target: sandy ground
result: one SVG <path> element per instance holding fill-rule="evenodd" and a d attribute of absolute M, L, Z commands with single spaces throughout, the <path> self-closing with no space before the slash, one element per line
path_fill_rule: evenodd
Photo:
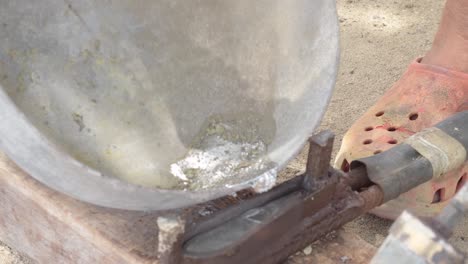
<path fill-rule="evenodd" d="M 414 1 L 402 0 L 396 1 L 380 0 L 376 1 L 362 0 L 339 0 L 338 5 L 338 12 L 340 17 L 342 49 L 340 71 L 335 92 L 328 111 L 323 121 L 323 126 L 333 129 L 337 134 L 337 138 L 340 139 L 349 126 L 377 100 L 380 95 L 395 82 L 413 59 L 424 54 L 430 47 L 436 30 L 444 3 L 442 0 L 422 0 Z M 357 233 L 365 240 L 375 245 L 379 245 L 386 235 L 391 222 L 372 216 L 363 216 L 345 227 Z M 465 217 L 464 223 L 460 224 L 451 240 L 462 251 L 468 253 L 468 217 Z M 336 151 L 340 143 L 338 140 Z"/>
<path fill-rule="evenodd" d="M 380 0 L 338 0 L 338 14 L 340 19 L 341 33 L 341 56 L 340 69 L 335 91 L 326 114 L 323 120 L 321 129 L 331 129 L 336 133 L 335 152 L 339 149 L 343 135 L 356 119 L 366 111 L 401 75 L 405 70 L 410 62 L 417 57 L 423 56 L 430 47 L 439 22 L 440 15 L 444 4 L 444 0 L 400 0 L 396 1 Z M 376 246 L 382 243 L 392 222 L 367 214 L 344 226 L 346 230 L 357 234 L 366 241 Z M 468 217 L 465 217 L 464 223 L 460 224 L 451 240 L 463 252 L 468 253 Z M 305 166 L 306 152 L 304 151 L 290 166 L 288 173 L 298 171 Z"/>
<path fill-rule="evenodd" d="M 5 245 L 0 243 L 0 263 L 3 264 L 25 264 L 34 263 L 28 259 L 27 258 L 22 256 L 17 252 Z"/>
<path fill-rule="evenodd" d="M 347 128 L 379 98 L 387 88 L 395 82 L 413 59 L 424 54 L 429 48 L 438 23 L 444 0 L 400 0 L 396 1 L 382 0 L 338 0 L 338 10 L 341 28 L 341 65 L 335 92 L 328 111 L 323 121 L 322 128 L 330 128 L 337 134 L 335 151 L 339 148 L 340 140 Z M 365 241 L 378 246 L 383 240 L 391 222 L 371 216 L 364 216 L 345 226 L 348 231 L 359 234 Z M 0 243 L 0 264 L 22 264 L 30 262 L 6 246 Z M 468 219 L 455 234 L 452 240 L 457 247 L 463 251 L 468 252 Z M 287 170 L 289 174 L 302 169 L 305 162 L 305 155 L 301 154 Z"/>

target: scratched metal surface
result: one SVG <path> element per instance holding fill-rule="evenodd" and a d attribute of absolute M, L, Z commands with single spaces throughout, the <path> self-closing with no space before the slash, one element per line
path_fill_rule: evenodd
<path fill-rule="evenodd" d="M 267 157 L 276 164 L 274 171 L 284 166 L 298 151 L 319 122 L 326 107 L 335 80 L 338 52 L 338 30 L 334 1 L 282 1 L 152 1 L 138 2 L 126 0 L 99 1 L 20 0 L 0 2 L 0 116 L 0 146 L 19 165 L 36 179 L 57 190 L 84 201 L 110 207 L 139 210 L 157 210 L 181 207 L 212 199 L 254 185 L 272 186 L 271 180 L 265 184 L 267 171 L 208 190 L 180 191 L 169 170 L 169 165 L 184 156 L 206 121 L 214 115 L 228 116 L 255 124 L 255 128 L 245 127 L 266 138 L 268 145 Z"/>

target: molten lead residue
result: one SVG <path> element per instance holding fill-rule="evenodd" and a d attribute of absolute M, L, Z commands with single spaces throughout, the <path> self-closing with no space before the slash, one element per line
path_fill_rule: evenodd
<path fill-rule="evenodd" d="M 265 142 L 260 139 L 254 128 L 246 129 L 245 125 L 238 122 L 222 122 L 217 119 L 213 119 L 209 124 L 207 128 L 202 134 L 198 143 L 192 148 L 188 152 L 182 159 L 171 165 L 170 170 L 172 174 L 181 180 L 186 189 L 205 189 L 217 186 L 223 184 L 227 185 L 240 179 L 246 179 L 261 174 L 270 168 L 272 164 L 265 157 L 267 150 L 267 146 Z"/>

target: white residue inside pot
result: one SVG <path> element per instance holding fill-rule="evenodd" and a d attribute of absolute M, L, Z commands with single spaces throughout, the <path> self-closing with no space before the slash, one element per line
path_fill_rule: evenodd
<path fill-rule="evenodd" d="M 205 189 L 217 186 L 221 184 L 226 184 L 234 182 L 238 179 L 246 179 L 252 176 L 259 175 L 271 167 L 272 164 L 264 157 L 267 152 L 267 144 L 261 140 L 255 130 L 250 128 L 249 133 L 245 133 L 246 129 L 242 124 L 231 122 L 222 122 L 217 119 L 213 119 L 209 124 L 207 128 L 202 134 L 198 143 L 192 148 L 188 152 L 182 159 L 171 165 L 170 170 L 173 175 L 180 179 L 185 188 L 190 189 Z"/>

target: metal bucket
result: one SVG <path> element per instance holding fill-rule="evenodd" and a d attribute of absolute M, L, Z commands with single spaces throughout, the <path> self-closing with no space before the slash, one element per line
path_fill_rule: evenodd
<path fill-rule="evenodd" d="M 250 187 L 265 191 L 274 185 L 277 172 L 298 152 L 319 123 L 328 103 L 335 80 L 338 54 L 338 28 L 334 0 L 258 0 L 219 1 L 211 0 L 189 1 L 176 0 L 140 1 L 121 0 L 101 1 L 16 0 L 1 2 L 0 14 L 0 146 L 22 169 L 47 186 L 81 200 L 102 206 L 136 210 L 159 210 L 182 207 L 212 199 Z"/>

